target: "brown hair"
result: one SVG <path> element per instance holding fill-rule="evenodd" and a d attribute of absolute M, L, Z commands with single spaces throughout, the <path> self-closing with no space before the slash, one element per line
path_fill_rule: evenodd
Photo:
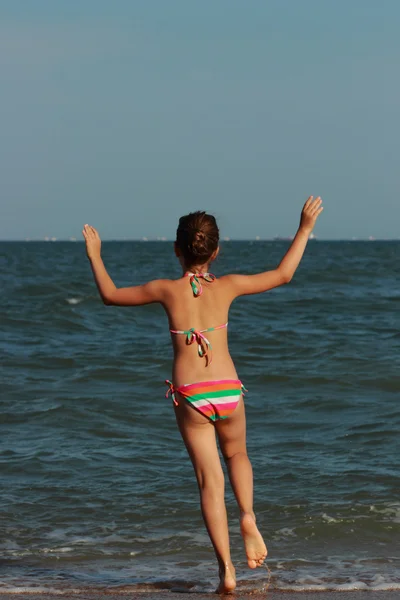
<path fill-rule="evenodd" d="M 219 230 L 214 216 L 208 214 L 204 211 L 197 211 L 184 216 L 179 219 L 179 224 L 177 229 L 176 244 L 181 252 L 187 266 L 191 266 L 197 264 L 206 263 L 217 249 L 219 241 Z"/>

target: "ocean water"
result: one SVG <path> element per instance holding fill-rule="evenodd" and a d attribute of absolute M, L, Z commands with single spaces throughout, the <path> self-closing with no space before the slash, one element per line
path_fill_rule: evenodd
<path fill-rule="evenodd" d="M 1 361 L 0 433 L 0 591 L 84 590 L 90 587 L 127 591 L 178 589 L 212 592 L 218 582 L 215 558 L 200 515 L 197 489 L 191 467 L 175 424 L 171 401 L 165 399 L 164 379 L 170 376 L 172 353 L 166 317 L 160 307 L 119 308 L 103 306 L 97 294 L 82 243 L 0 243 Z M 241 378 L 247 386 L 248 449 L 255 475 L 255 510 L 269 549 L 268 569 L 248 570 L 239 533 L 237 508 L 229 488 L 226 495 L 231 528 L 232 557 L 237 568 L 240 590 L 305 590 L 400 589 L 400 242 L 335 242 L 311 241 L 298 271 L 290 285 L 261 295 L 237 299 L 230 311 L 229 344 Z M 105 263 L 118 286 L 132 285 L 159 277 L 178 277 L 180 273 L 170 243 L 112 242 L 102 244 Z M 251 273 L 275 267 L 288 245 L 280 242 L 224 242 L 214 273 L 236 272 Z"/>

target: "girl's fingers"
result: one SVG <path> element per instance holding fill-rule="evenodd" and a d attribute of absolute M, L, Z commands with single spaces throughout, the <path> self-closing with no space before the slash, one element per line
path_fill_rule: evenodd
<path fill-rule="evenodd" d="M 317 198 L 314 202 L 310 208 L 311 208 L 311 212 L 314 213 L 318 210 L 322 203 L 322 202 L 321 198 Z"/>
<path fill-rule="evenodd" d="M 99 235 L 97 231 L 94 227 L 90 226 L 90 228 L 92 232 L 96 238 L 99 238 Z"/>
<path fill-rule="evenodd" d="M 306 201 L 304 205 L 304 209 L 308 208 L 308 207 L 311 203 L 313 199 L 313 196 L 309 196 L 309 197 Z"/>
<path fill-rule="evenodd" d="M 316 211 L 322 202 L 321 198 L 319 197 L 313 199 L 313 196 L 310 196 L 306 202 L 303 209 L 303 212 L 308 215 L 313 216 L 315 211 Z"/>

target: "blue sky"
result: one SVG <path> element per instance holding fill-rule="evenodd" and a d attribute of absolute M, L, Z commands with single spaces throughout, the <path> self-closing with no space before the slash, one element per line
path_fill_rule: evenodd
<path fill-rule="evenodd" d="M 398 154 L 400 127 L 400 83 L 397 70 L 400 63 L 400 2 L 394 0 L 116 0 L 0 0 L 0 115 L 0 239 L 80 236 L 82 225 L 87 222 L 97 227 L 104 238 L 174 237 L 178 216 L 199 208 L 217 215 L 222 235 L 237 238 L 269 237 L 295 233 L 302 204 L 309 194 L 323 196 L 325 208 L 314 233 L 321 238 L 400 237 L 400 215 Z"/>

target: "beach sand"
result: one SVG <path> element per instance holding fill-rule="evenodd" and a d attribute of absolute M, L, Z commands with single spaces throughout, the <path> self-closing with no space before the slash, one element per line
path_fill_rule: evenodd
<path fill-rule="evenodd" d="M 70 593 L 70 592 L 54 594 L 32 593 L 12 593 L 2 594 L 0 589 L 0 600 L 32 600 L 38 598 L 41 600 L 86 600 L 120 600 L 121 598 L 129 598 L 129 600 L 193 600 L 194 595 L 199 600 L 208 600 L 219 597 L 215 594 L 194 593 L 148 592 L 133 592 L 126 591 L 117 593 L 113 590 L 100 592 L 95 589 L 88 591 L 76 593 Z M 253 600 L 258 596 L 275 600 L 389 600 L 399 600 L 400 596 L 400 590 L 386 591 L 332 591 L 310 592 L 282 592 L 278 590 L 272 590 L 268 592 L 261 592 L 254 594 L 245 594 L 239 593 L 229 596 L 225 595 L 224 598 L 231 597 L 236 600 Z"/>

